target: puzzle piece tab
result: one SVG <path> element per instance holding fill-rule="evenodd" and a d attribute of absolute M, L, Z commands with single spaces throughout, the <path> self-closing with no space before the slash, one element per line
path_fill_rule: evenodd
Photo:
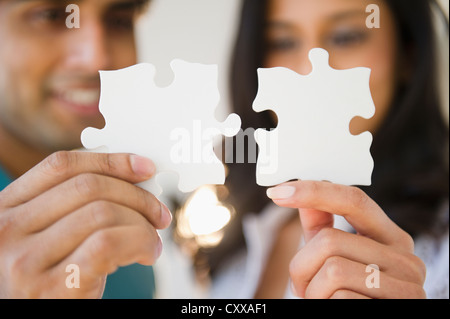
<path fill-rule="evenodd" d="M 218 135 L 233 136 L 237 134 L 241 125 L 240 117 L 232 113 L 222 124 L 215 119 L 214 113 L 220 99 L 220 95 L 217 87 L 218 69 L 217 65 L 206 65 L 190 63 L 175 59 L 171 64 L 175 77 L 174 82 L 166 88 L 158 88 L 154 81 L 156 71 L 153 65 L 145 63 L 115 71 L 100 71 L 101 85 L 100 110 L 106 121 L 106 127 L 101 130 L 87 128 L 82 133 L 81 139 L 84 147 L 90 150 L 106 146 L 108 153 L 132 153 L 150 158 L 155 164 L 157 169 L 156 175 L 165 172 L 175 172 L 179 177 L 179 189 L 183 192 L 190 192 L 205 184 L 223 184 L 225 180 L 225 168 L 213 152 L 213 138 Z M 138 185 L 158 196 L 163 192 L 156 181 L 157 177 Z"/>
<path fill-rule="evenodd" d="M 370 185 L 374 163 L 370 153 L 372 138 L 371 133 L 365 132 L 357 136 L 352 135 L 349 130 L 350 121 L 355 117 L 371 118 L 376 113 L 370 90 L 369 81 L 371 70 L 367 68 L 358 68 L 346 70 L 334 70 L 329 65 L 329 53 L 323 49 L 312 49 L 309 55 L 314 70 L 308 75 L 304 76 L 285 68 L 258 69 L 259 89 L 252 108 L 257 112 L 272 110 L 278 115 L 278 127 L 271 132 L 260 129 L 255 132 L 255 137 L 260 149 L 257 166 L 257 183 L 262 186 L 273 186 L 295 179 L 325 181 L 346 185 Z"/>

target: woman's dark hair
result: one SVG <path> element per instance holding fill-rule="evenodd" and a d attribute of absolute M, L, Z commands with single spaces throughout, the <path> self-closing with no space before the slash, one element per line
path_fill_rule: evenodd
<path fill-rule="evenodd" d="M 377 202 L 393 221 L 414 237 L 420 234 L 441 234 L 448 226 L 448 210 L 442 214 L 438 208 L 448 201 L 449 181 L 448 152 L 448 127 L 442 116 L 438 88 L 437 43 L 433 11 L 438 6 L 435 0 L 386 0 L 394 16 L 401 41 L 402 59 L 409 62 L 412 69 L 410 78 L 399 86 L 389 114 L 376 135 L 371 150 L 375 163 L 372 181 L 372 186 L 361 188 Z M 240 27 L 235 49 L 232 67 L 231 86 L 234 111 L 242 117 L 244 130 L 248 128 L 274 128 L 272 117 L 268 113 L 258 114 L 253 111 L 251 106 L 257 93 L 257 69 L 263 66 L 265 46 L 264 31 L 268 0 L 244 0 Z M 213 274 L 217 267 L 240 247 L 245 248 L 241 225 L 242 217 L 248 212 L 259 213 L 269 202 L 264 188 L 257 186 L 255 179 L 255 164 L 230 164 L 226 185 L 230 194 L 229 201 L 237 211 L 236 216 L 228 226 L 222 243 L 213 249 L 200 252 Z M 442 12 L 442 18 L 445 22 L 448 37 L 448 22 Z"/>

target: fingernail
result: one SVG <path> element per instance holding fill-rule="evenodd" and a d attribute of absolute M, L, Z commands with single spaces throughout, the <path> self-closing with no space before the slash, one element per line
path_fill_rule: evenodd
<path fill-rule="evenodd" d="M 292 186 L 278 186 L 273 188 L 269 188 L 267 191 L 267 196 L 271 199 L 286 199 L 290 198 L 295 194 L 296 190 L 296 188 Z"/>
<path fill-rule="evenodd" d="M 161 222 L 166 226 L 170 225 L 170 224 L 172 221 L 172 215 L 170 211 L 167 206 L 163 203 L 161 201 Z"/>
<path fill-rule="evenodd" d="M 131 155 L 130 157 L 130 161 L 131 167 L 134 173 L 139 176 L 146 177 L 150 177 L 154 174 L 156 169 L 154 164 L 151 160 L 141 156 L 135 155 Z"/>

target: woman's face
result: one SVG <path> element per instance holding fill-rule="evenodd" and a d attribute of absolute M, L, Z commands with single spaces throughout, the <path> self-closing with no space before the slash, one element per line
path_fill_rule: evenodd
<path fill-rule="evenodd" d="M 336 69 L 345 69 L 357 67 L 367 67 L 372 70 L 370 82 L 372 94 L 376 107 L 376 115 L 370 119 L 355 118 L 350 124 L 350 131 L 354 134 L 359 134 L 365 131 L 370 131 L 374 133 L 383 121 L 392 102 L 397 82 L 398 40 L 392 13 L 384 1 L 373 1 L 369 3 L 378 5 L 380 9 L 380 28 L 369 29 L 366 25 L 366 21 L 372 12 L 366 12 L 367 1 L 355 0 L 269 0 L 270 4 L 267 23 L 266 36 L 268 47 L 265 62 L 265 67 L 287 67 L 301 74 L 309 74 L 312 69 L 308 56 L 310 49 L 319 47 L 326 49 L 330 54 L 330 66 Z"/>

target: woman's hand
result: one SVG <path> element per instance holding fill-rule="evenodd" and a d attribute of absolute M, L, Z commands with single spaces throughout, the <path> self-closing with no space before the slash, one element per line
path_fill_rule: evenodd
<path fill-rule="evenodd" d="M 306 244 L 291 261 L 290 270 L 293 291 L 298 297 L 315 299 L 330 298 L 390 298 L 394 299 L 413 298 L 427 298 L 423 289 L 426 271 L 424 263 L 414 255 L 414 243 L 411 237 L 390 220 L 380 207 L 359 188 L 345 186 L 324 182 L 299 181 L 284 184 L 267 191 L 268 196 L 278 205 L 284 207 L 298 208 L 304 233 Z M 357 234 L 347 233 L 333 228 L 333 214 L 343 216 L 356 230 Z M 368 265 L 376 265 L 379 269 L 379 287 L 368 284 L 376 269 L 368 268 Z"/>

